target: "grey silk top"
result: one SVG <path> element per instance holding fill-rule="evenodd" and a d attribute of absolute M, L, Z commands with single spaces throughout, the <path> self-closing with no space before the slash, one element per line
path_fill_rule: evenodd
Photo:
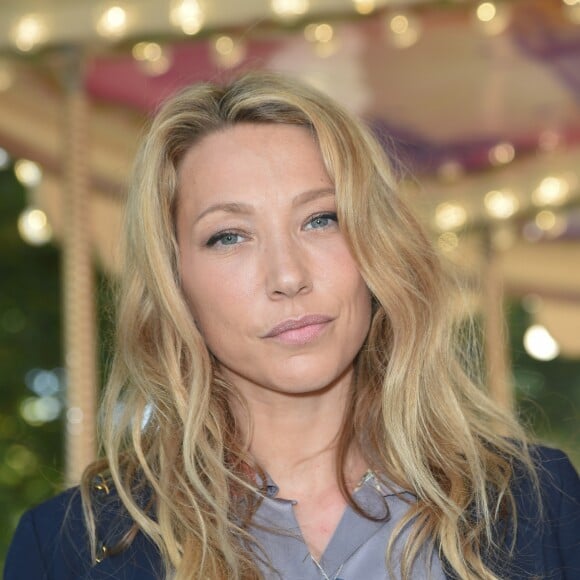
<path fill-rule="evenodd" d="M 412 494 L 394 486 L 388 486 L 369 471 L 363 478 L 353 497 L 364 510 L 375 517 L 384 518 L 388 508 L 389 517 L 376 522 L 360 515 L 348 505 L 318 564 L 313 560 L 303 539 L 293 508 L 295 501 L 277 497 L 279 489 L 272 481 L 268 481 L 263 501 L 253 517 L 251 531 L 266 553 L 275 571 L 260 556 L 256 558 L 267 580 L 380 580 L 390 578 L 400 578 L 399 561 L 404 543 L 409 533 L 408 525 L 395 543 L 393 554 L 393 568 L 395 575 L 389 575 L 385 560 L 386 548 L 392 532 L 416 498 Z M 427 550 L 423 548 L 410 574 L 413 579 L 424 579 L 440 580 L 445 578 L 436 550 L 427 562 Z"/>

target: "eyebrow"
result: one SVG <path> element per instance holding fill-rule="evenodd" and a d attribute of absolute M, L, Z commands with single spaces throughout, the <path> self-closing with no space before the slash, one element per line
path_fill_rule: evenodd
<path fill-rule="evenodd" d="M 231 202 L 213 204 L 201 212 L 194 222 L 195 225 L 203 218 L 209 214 L 220 211 L 227 213 L 236 214 L 249 215 L 254 212 L 253 206 L 243 203 Z M 326 187 L 325 188 L 315 189 L 304 191 L 294 197 L 291 204 L 293 208 L 316 200 L 325 197 L 334 197 L 335 193 L 334 189 Z"/>

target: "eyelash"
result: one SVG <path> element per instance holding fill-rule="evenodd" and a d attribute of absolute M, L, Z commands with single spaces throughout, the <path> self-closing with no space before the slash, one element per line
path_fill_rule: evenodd
<path fill-rule="evenodd" d="M 206 247 L 214 247 L 224 240 L 227 236 L 238 236 L 243 237 L 243 234 L 232 230 L 228 230 L 219 232 L 210 237 L 206 243 Z M 318 219 L 324 219 L 333 221 L 337 224 L 338 223 L 337 214 L 334 212 L 324 212 L 310 217 L 306 223 L 310 224 Z M 327 225 L 320 228 L 313 228 L 316 229 L 323 229 L 329 226 Z M 238 244 L 224 244 L 233 246 Z"/>
<path fill-rule="evenodd" d="M 318 219 L 322 219 L 331 220 L 338 224 L 337 214 L 334 212 L 325 212 L 313 216 L 309 218 L 307 223 L 310 224 L 316 220 Z"/>
<path fill-rule="evenodd" d="M 223 231 L 215 234 L 209 238 L 205 245 L 208 247 L 214 247 L 225 238 L 228 236 L 243 236 L 239 233 L 234 231 Z M 237 245 L 235 244 L 224 244 L 227 245 Z"/>

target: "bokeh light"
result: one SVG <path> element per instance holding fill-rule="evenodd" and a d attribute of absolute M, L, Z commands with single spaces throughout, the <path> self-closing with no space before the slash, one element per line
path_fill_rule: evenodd
<path fill-rule="evenodd" d="M 525 333 L 523 342 L 526 352 L 532 357 L 538 360 L 547 361 L 555 359 L 559 354 L 560 351 L 558 343 L 556 341 L 545 327 L 541 325 L 531 325 Z"/>
<path fill-rule="evenodd" d="M 42 210 L 35 208 L 26 208 L 20 215 L 18 221 L 18 230 L 21 237 L 26 243 L 36 246 L 42 245 L 48 243 L 52 238 L 52 229 L 49 223 L 46 215 Z"/>
<path fill-rule="evenodd" d="M 435 223 L 440 230 L 444 231 L 456 229 L 462 227 L 465 223 L 467 219 L 467 213 L 464 207 L 456 203 L 449 202 L 445 202 L 438 205 L 435 211 Z"/>
<path fill-rule="evenodd" d="M 203 8 L 198 0 L 174 0 L 171 5 L 170 12 L 170 21 L 175 27 L 179 28 L 187 35 L 195 35 L 202 29 L 205 19 Z"/>

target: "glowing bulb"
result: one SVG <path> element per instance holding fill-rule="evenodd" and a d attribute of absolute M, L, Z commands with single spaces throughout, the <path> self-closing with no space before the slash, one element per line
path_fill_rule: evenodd
<path fill-rule="evenodd" d="M 15 163 L 14 171 L 17 178 L 20 183 L 28 187 L 35 187 L 41 182 L 42 176 L 42 171 L 39 165 L 31 160 L 21 159 Z"/>
<path fill-rule="evenodd" d="M 580 5 L 580 0 L 563 0 L 564 4 L 568 6 L 573 6 Z"/>
<path fill-rule="evenodd" d="M 497 8 L 493 2 L 483 2 L 477 7 L 476 14 L 478 19 L 483 22 L 489 22 L 494 19 L 497 13 Z"/>
<path fill-rule="evenodd" d="M 398 14 L 391 19 L 390 24 L 390 28 L 393 33 L 400 35 L 405 34 L 408 30 L 409 26 L 409 22 L 407 17 L 402 14 Z"/>
<path fill-rule="evenodd" d="M 108 37 L 120 37 L 125 34 L 127 27 L 127 13 L 121 6 L 112 6 L 106 10 L 97 21 L 97 31 L 101 36 Z"/>
<path fill-rule="evenodd" d="M 132 50 L 133 57 L 137 60 L 144 61 L 148 61 L 153 62 L 159 60 L 162 56 L 163 52 L 161 47 L 158 43 L 150 42 L 140 42 L 135 45 Z"/>
<path fill-rule="evenodd" d="M 309 0 L 271 0 L 271 10 L 278 16 L 284 18 L 295 18 L 303 15 L 308 11 L 309 5 Z"/>
<path fill-rule="evenodd" d="M 17 23 L 12 32 L 12 36 L 14 43 L 18 49 L 24 52 L 30 51 L 37 45 L 44 41 L 46 37 L 46 26 L 42 19 L 36 15 L 26 15 Z"/>
<path fill-rule="evenodd" d="M 443 231 L 451 230 L 459 228 L 464 225 L 467 219 L 467 214 L 465 209 L 461 205 L 449 202 L 445 202 L 437 206 L 435 213 L 435 222 L 439 229 Z"/>
<path fill-rule="evenodd" d="M 489 215 L 495 218 L 502 219 L 506 219 L 512 216 L 517 211 L 519 204 L 517 197 L 510 191 L 506 190 L 495 190 L 487 193 L 484 199 L 484 204 Z"/>
<path fill-rule="evenodd" d="M 371 13 L 375 10 L 376 6 L 376 0 L 352 0 L 356 11 L 360 14 L 366 15 Z"/>
<path fill-rule="evenodd" d="M 240 42 L 236 42 L 233 38 L 227 35 L 223 35 L 216 38 L 213 45 L 215 58 L 218 65 L 223 68 L 231 68 L 236 66 L 244 59 L 246 52 L 246 48 L 244 44 Z"/>
<path fill-rule="evenodd" d="M 501 165 L 510 163 L 514 159 L 515 155 L 515 148 L 511 143 L 507 142 L 503 142 L 498 144 L 492 148 L 489 152 L 489 156 L 490 162 L 494 165 Z"/>
<path fill-rule="evenodd" d="M 310 23 L 304 29 L 304 35 L 306 39 L 313 44 L 317 55 L 323 58 L 330 56 L 336 52 L 338 45 L 334 36 L 334 29 L 330 24 L 324 23 Z"/>
<path fill-rule="evenodd" d="M 18 230 L 22 239 L 30 245 L 42 245 L 48 242 L 52 237 L 52 230 L 48 221 L 46 214 L 41 210 L 33 208 L 26 208 L 20 215 L 18 221 Z"/>
<path fill-rule="evenodd" d="M 557 219 L 555 214 L 551 211 L 547 210 L 541 210 L 535 217 L 535 223 L 538 228 L 544 231 L 548 231 L 555 227 Z"/>
<path fill-rule="evenodd" d="M 439 248 L 444 252 L 450 252 L 454 250 L 458 247 L 459 239 L 456 233 L 452 232 L 445 232 L 438 236 L 437 244 Z"/>
<path fill-rule="evenodd" d="M 541 325 L 531 325 L 525 333 L 523 341 L 525 349 L 530 356 L 538 360 L 547 361 L 552 360 L 558 356 L 560 351 L 558 343 L 556 341 L 545 327 Z"/>
<path fill-rule="evenodd" d="M 494 2 L 481 2 L 478 6 L 475 12 L 476 21 L 477 21 L 484 32 L 489 35 L 496 35 L 502 33 L 506 28 L 509 23 L 509 9 L 504 5 L 498 7 Z"/>
<path fill-rule="evenodd" d="M 413 45 L 418 41 L 420 33 L 420 26 L 418 20 L 409 15 L 401 13 L 399 13 L 390 17 L 388 21 L 388 27 L 392 44 L 398 48 L 407 48 Z"/>
<path fill-rule="evenodd" d="M 566 201 L 569 191 L 569 184 L 564 178 L 552 176 L 544 178 L 532 195 L 532 200 L 534 204 L 538 206 L 551 205 L 561 205 Z"/>
<path fill-rule="evenodd" d="M 139 64 L 140 68 L 147 74 L 153 76 L 157 76 L 163 74 L 168 71 L 171 66 L 171 59 L 166 52 L 158 43 L 150 42 L 139 42 L 132 47 L 132 55 Z"/>
<path fill-rule="evenodd" d="M 182 30 L 186 35 L 194 35 L 202 29 L 205 19 L 204 12 L 200 3 L 198 0 L 174 0 L 171 5 L 170 16 L 171 23 Z"/>
<path fill-rule="evenodd" d="M 233 51 L 235 46 L 234 42 L 232 38 L 224 35 L 217 38 L 215 44 L 215 48 L 217 52 L 221 55 L 225 55 L 229 54 Z"/>
<path fill-rule="evenodd" d="M 316 26 L 314 33 L 315 40 L 319 42 L 325 43 L 331 41 L 334 35 L 334 31 L 332 26 L 328 24 L 324 23 Z"/>

